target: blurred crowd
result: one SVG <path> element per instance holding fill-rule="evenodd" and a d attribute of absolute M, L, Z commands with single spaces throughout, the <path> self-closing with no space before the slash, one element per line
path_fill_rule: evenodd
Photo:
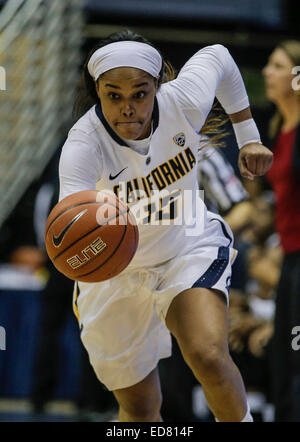
<path fill-rule="evenodd" d="M 236 236 L 236 246 L 239 251 L 241 264 L 237 263 L 237 268 L 232 269 L 234 274 L 233 281 L 237 280 L 232 286 L 229 313 L 229 344 L 231 353 L 242 374 L 248 392 L 258 392 L 263 393 L 265 402 L 272 403 L 272 392 L 270 366 L 270 350 L 273 331 L 276 289 L 279 279 L 282 261 L 282 252 L 279 239 L 274 227 L 274 198 L 264 179 L 257 178 L 254 182 L 243 182 L 249 194 L 249 201 L 251 205 L 248 221 Z M 238 283 L 238 277 L 242 277 L 242 284 Z"/>

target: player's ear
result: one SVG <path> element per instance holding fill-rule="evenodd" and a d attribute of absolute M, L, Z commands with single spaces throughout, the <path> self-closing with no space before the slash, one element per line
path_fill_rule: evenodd
<path fill-rule="evenodd" d="M 158 77 L 154 79 L 154 82 L 156 90 L 158 89 L 159 85 L 159 80 L 160 76 L 158 76 Z"/>

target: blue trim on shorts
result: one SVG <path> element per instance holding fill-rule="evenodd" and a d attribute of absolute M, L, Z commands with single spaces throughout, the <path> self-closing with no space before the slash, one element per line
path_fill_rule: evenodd
<path fill-rule="evenodd" d="M 192 288 L 196 287 L 211 288 L 216 284 L 223 274 L 229 262 L 229 247 L 219 247 L 218 253 L 218 257 L 213 262 L 203 275 L 193 284 Z"/>
<path fill-rule="evenodd" d="M 230 246 L 233 241 L 232 237 L 231 237 L 226 229 L 225 225 L 220 219 L 216 218 L 211 218 L 210 221 L 214 221 L 214 220 L 219 222 L 221 225 L 222 230 L 225 237 L 229 240 L 229 245 L 227 246 Z"/>

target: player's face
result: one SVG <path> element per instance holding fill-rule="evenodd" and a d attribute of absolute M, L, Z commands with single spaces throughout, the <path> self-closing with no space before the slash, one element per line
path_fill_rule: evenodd
<path fill-rule="evenodd" d="M 262 72 L 264 77 L 267 97 L 271 100 L 269 101 L 277 102 L 289 97 L 295 93 L 292 87 L 292 81 L 294 77 L 292 73 L 293 64 L 291 60 L 285 51 L 280 48 L 276 48 L 272 53 L 269 59 L 267 64 L 264 68 Z"/>
<path fill-rule="evenodd" d="M 105 118 L 111 127 L 121 138 L 131 140 L 136 140 L 145 138 L 150 135 L 152 115 L 157 85 L 154 79 L 148 74 L 140 69 L 125 67 L 113 69 L 103 74 L 98 81 L 96 89 L 101 102 L 103 114 Z"/>

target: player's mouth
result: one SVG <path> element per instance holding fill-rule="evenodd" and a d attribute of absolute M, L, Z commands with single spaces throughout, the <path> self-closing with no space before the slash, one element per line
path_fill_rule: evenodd
<path fill-rule="evenodd" d="M 140 122 L 136 121 L 132 122 L 117 122 L 116 125 L 119 126 L 124 126 L 124 127 L 128 126 L 130 127 L 132 125 L 141 124 Z"/>

